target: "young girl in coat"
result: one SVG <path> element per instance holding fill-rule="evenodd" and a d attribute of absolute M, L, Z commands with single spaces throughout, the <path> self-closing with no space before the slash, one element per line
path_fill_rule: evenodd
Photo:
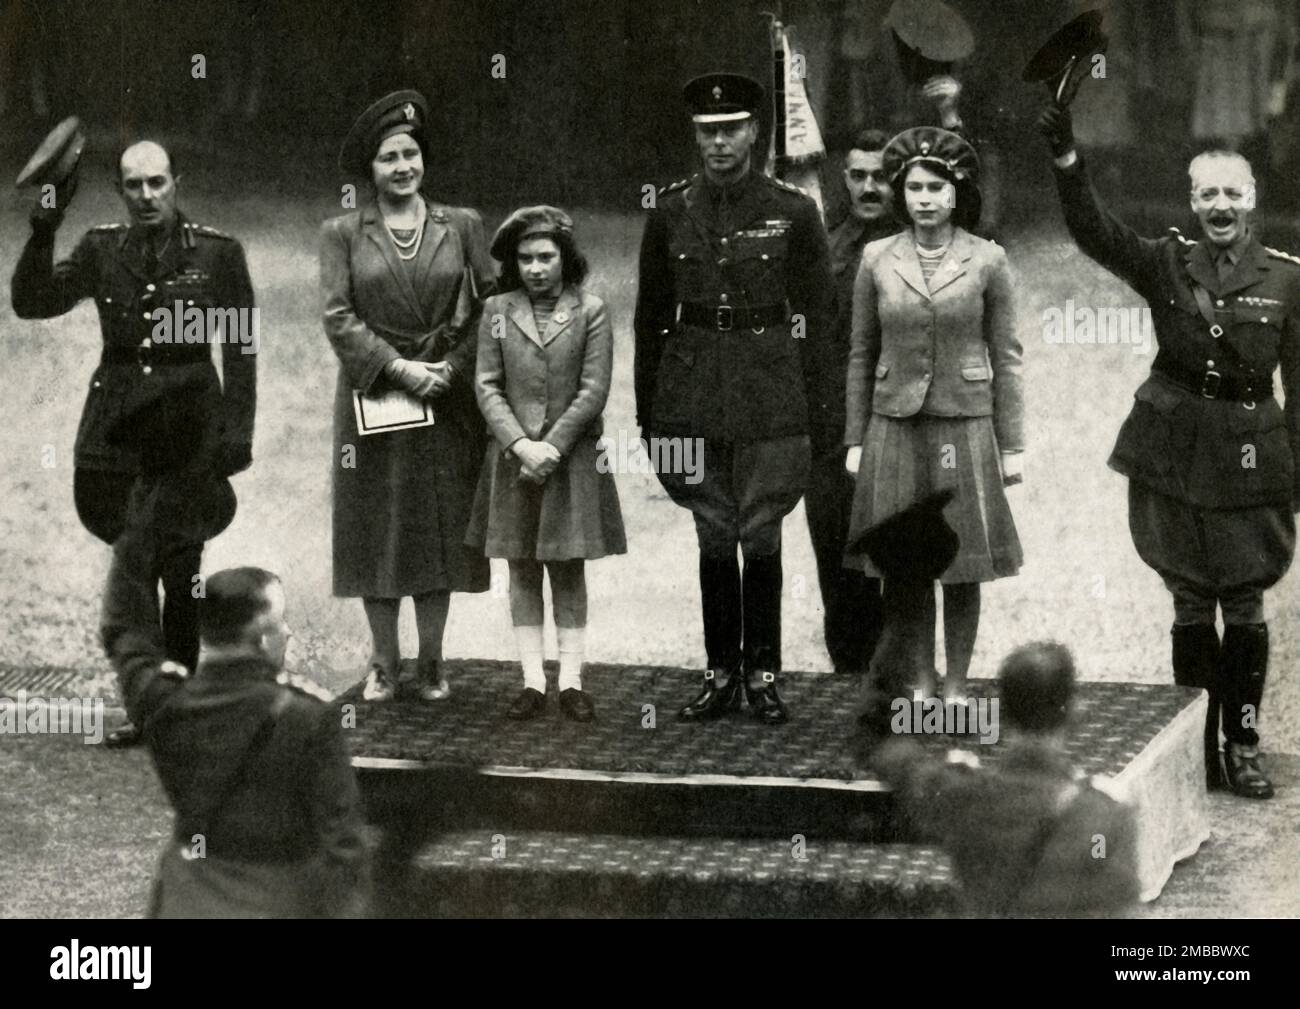
<path fill-rule="evenodd" d="M 558 704 L 565 717 L 582 722 L 594 719 L 594 706 L 581 681 L 587 611 L 585 561 L 627 551 L 620 509 L 612 474 L 597 465 L 602 422 L 612 371 L 612 330 L 604 302 L 580 289 L 587 267 L 574 242 L 571 218 L 556 207 L 540 206 L 515 210 L 496 232 L 489 251 L 502 264 L 498 292 L 485 303 L 479 329 L 476 383 L 477 400 L 492 433 L 466 542 L 509 564 L 511 615 L 523 670 L 523 688 L 506 713 L 514 720 L 529 720 L 545 712 L 547 684 L 543 668 L 543 569 L 550 575 L 559 653 Z"/>

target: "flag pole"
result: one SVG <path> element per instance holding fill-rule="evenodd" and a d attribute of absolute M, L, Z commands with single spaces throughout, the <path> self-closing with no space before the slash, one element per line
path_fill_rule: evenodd
<path fill-rule="evenodd" d="M 780 179 L 787 155 L 786 138 L 787 123 L 784 27 L 781 17 L 781 2 L 777 0 L 775 12 L 766 14 L 770 19 L 770 39 L 772 58 L 772 87 L 773 117 L 772 122 L 773 154 L 772 175 Z"/>

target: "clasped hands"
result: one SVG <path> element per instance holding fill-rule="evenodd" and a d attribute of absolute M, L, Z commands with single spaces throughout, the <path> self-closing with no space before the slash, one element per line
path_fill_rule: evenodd
<path fill-rule="evenodd" d="M 451 365 L 445 361 L 433 362 L 424 362 L 396 359 L 387 365 L 386 372 L 391 381 L 401 389 L 420 399 L 430 399 L 442 395 L 450 388 L 453 373 Z"/>
<path fill-rule="evenodd" d="M 559 464 L 562 458 L 559 448 L 548 442 L 522 438 L 512 444 L 509 449 L 521 463 L 521 477 L 535 483 L 543 483 Z"/>

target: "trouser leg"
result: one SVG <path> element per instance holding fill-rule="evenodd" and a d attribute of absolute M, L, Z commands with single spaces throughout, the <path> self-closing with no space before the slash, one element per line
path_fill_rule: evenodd
<path fill-rule="evenodd" d="M 1257 727 L 1265 683 L 1269 651 L 1269 632 L 1266 624 L 1226 624 L 1218 669 L 1218 692 L 1221 699 L 1224 735 L 1229 742 L 1251 747 L 1257 746 L 1259 741 Z"/>
<path fill-rule="evenodd" d="M 781 668 L 781 597 L 783 582 L 781 555 L 779 551 L 766 556 L 745 558 L 743 576 L 743 638 L 744 664 L 747 675 L 752 683 L 759 672 L 779 672 Z"/>
<path fill-rule="evenodd" d="M 699 561 L 699 572 L 704 636 L 708 668 L 727 676 L 739 669 L 742 661 L 743 612 L 741 571 L 733 548 L 730 556 L 710 555 L 701 550 Z"/>
<path fill-rule="evenodd" d="M 1174 680 L 1177 685 L 1205 689 L 1209 697 L 1204 730 L 1204 749 L 1207 783 L 1213 788 L 1220 781 L 1219 729 L 1220 696 L 1217 680 L 1219 661 L 1220 643 L 1216 627 L 1211 623 L 1174 624 L 1171 631 Z"/>

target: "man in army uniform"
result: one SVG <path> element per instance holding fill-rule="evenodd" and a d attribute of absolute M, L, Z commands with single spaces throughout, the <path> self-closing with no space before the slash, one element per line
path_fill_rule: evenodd
<path fill-rule="evenodd" d="M 14 272 L 11 291 L 14 313 L 25 320 L 63 315 L 88 296 L 97 302 L 103 343 L 100 361 L 92 377 L 75 444 L 74 498 L 80 520 L 90 532 L 111 545 L 123 529 L 127 501 L 138 474 L 167 470 L 201 452 L 210 460 L 213 480 L 204 485 L 222 498 L 232 493 L 223 479 L 250 466 L 255 402 L 256 347 L 252 289 L 241 244 L 218 231 L 190 223 L 177 209 L 178 180 L 169 154 L 155 142 L 131 144 L 120 156 L 118 187 L 131 223 L 99 226 L 86 233 L 67 259 L 54 263 L 55 235 L 76 185 L 76 172 L 58 185 L 53 208 L 37 207 L 32 214 L 32 232 Z M 203 546 L 201 539 L 161 557 L 152 584 L 161 580 L 165 596 L 162 625 L 168 657 L 193 670 L 198 659 L 196 580 Z M 109 745 L 129 745 L 139 738 L 130 725 L 109 735 Z M 209 342 L 222 342 L 222 384 L 213 366 Z M 185 317 L 192 308 L 204 314 L 200 334 Z M 169 315 L 168 342 L 153 339 Z M 239 333 L 228 323 L 242 321 Z M 222 330 L 213 329 L 219 312 Z"/>
<path fill-rule="evenodd" d="M 893 787 L 902 815 L 925 840 L 941 843 L 953 858 L 964 913 L 973 916 L 1099 917 L 1124 915 L 1140 898 L 1135 814 L 1132 807 L 1109 779 L 1084 776 L 1065 753 L 1066 730 L 1075 692 L 1075 668 L 1069 651 L 1056 642 L 1038 642 L 1017 648 L 1004 659 L 998 674 L 1002 721 L 1006 733 L 1000 762 L 989 768 L 967 750 L 951 750 L 945 763 L 928 760 L 915 739 L 894 735 L 869 758 L 876 772 Z M 1098 836 L 1105 841 L 1105 857 L 1097 858 Z M 910 537 L 903 535 L 897 547 L 902 553 Z"/>
<path fill-rule="evenodd" d="M 204 655 L 193 675 L 166 658 L 160 637 L 158 599 L 153 574 L 178 535 L 184 538 L 207 521 L 205 496 L 193 483 L 204 475 L 188 466 L 134 484 L 114 548 L 101 625 L 102 641 L 117 671 L 128 716 L 141 730 L 175 814 L 172 836 L 159 859 L 150 910 L 152 917 L 331 917 L 362 912 L 365 861 L 359 793 L 344 740 L 340 712 L 319 686 L 281 673 L 290 632 L 285 620 L 286 596 L 277 576 L 258 568 L 234 568 L 209 576 L 199 610 Z"/>
<path fill-rule="evenodd" d="M 1058 186 L 1068 228 L 1083 252 L 1127 282 L 1149 303 L 1159 352 L 1118 437 L 1109 465 L 1129 478 L 1129 523 L 1141 559 L 1159 573 L 1173 597 L 1172 662 L 1176 684 L 1206 688 L 1211 706 L 1205 730 L 1207 780 L 1212 788 L 1219 783 L 1219 720 L 1227 743 L 1223 761 L 1229 787 L 1240 796 L 1268 799 L 1274 791 L 1258 760 L 1258 722 L 1269 649 L 1262 593 L 1284 576 L 1296 546 L 1294 514 L 1300 504 L 1300 259 L 1261 245 L 1251 229 L 1256 187 L 1249 163 L 1235 152 L 1209 151 L 1190 162 L 1191 206 L 1202 227 L 1203 241 L 1193 241 L 1176 232 L 1159 239 L 1145 239 L 1109 215 L 1098 203 L 1075 148 L 1069 111 L 1052 102 L 1039 119 L 1055 160 Z M 1280 363 L 1286 411 L 1274 399 L 1273 373 Z M 1224 630 L 1221 642 L 1215 627 L 1216 607 L 1222 612 Z"/>
<path fill-rule="evenodd" d="M 693 512 L 700 547 L 699 572 L 708 667 L 702 692 L 678 714 L 685 720 L 711 719 L 739 706 L 742 689 L 756 717 L 769 725 L 787 720 L 775 679 L 780 669 L 781 525 L 806 489 L 810 462 L 810 433 L 835 437 L 824 355 L 831 286 L 825 233 L 815 203 L 793 187 L 761 175 L 750 163 L 764 90 L 756 81 L 734 74 L 709 74 L 689 82 L 684 91 L 704 164 L 703 173 L 665 188 L 648 218 L 642 242 L 636 315 L 635 389 L 639 424 L 647 437 L 698 439 L 703 448 L 703 479 L 692 484 L 683 473 L 659 472 L 658 477 L 673 501 Z M 738 545 L 744 558 L 743 579 L 737 561 Z"/>
<path fill-rule="evenodd" d="M 816 560 L 824 612 L 824 633 L 826 646 L 836 672 L 859 674 L 865 673 L 883 626 L 880 579 L 869 578 L 858 568 L 844 567 L 844 554 L 852 505 L 853 479 L 845 470 L 842 436 L 824 443 L 814 442 L 811 475 L 805 501 L 807 520 Z M 827 333 L 828 357 L 838 378 L 826 387 L 832 395 L 824 407 L 842 422 L 845 409 L 844 389 L 852 320 L 853 287 L 865 244 L 898 232 L 899 226 L 892 213 L 893 193 L 883 168 L 883 151 L 889 139 L 881 130 L 862 130 L 845 160 L 844 180 L 849 200 L 849 214 L 828 233 L 834 299 Z"/>

